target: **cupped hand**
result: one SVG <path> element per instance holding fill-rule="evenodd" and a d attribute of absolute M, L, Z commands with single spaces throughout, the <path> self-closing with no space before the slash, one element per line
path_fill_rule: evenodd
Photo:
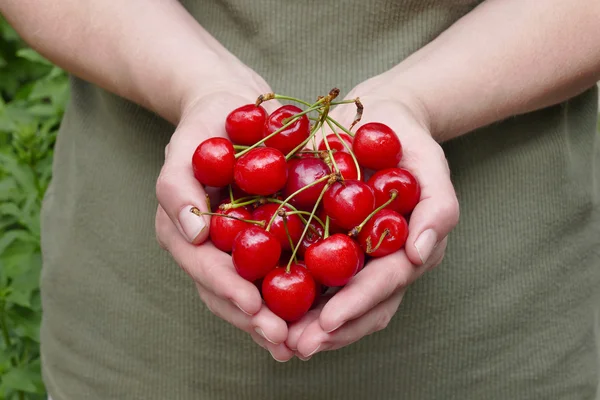
<path fill-rule="evenodd" d="M 368 122 L 380 122 L 386 124 L 396 132 L 403 146 L 403 156 L 399 165 L 413 173 L 421 186 L 421 199 L 409 218 L 409 235 L 404 248 L 397 252 L 384 257 L 372 259 L 349 283 L 330 298 L 324 300 L 300 320 L 290 326 L 286 344 L 300 359 L 307 359 L 318 352 L 339 349 L 386 327 L 396 312 L 409 285 L 426 271 L 440 264 L 444 255 L 448 234 L 457 225 L 459 217 L 459 206 L 450 177 L 450 171 L 443 151 L 427 129 L 428 123 L 415 102 L 408 97 L 388 96 L 382 87 L 371 83 L 365 83 L 349 94 L 347 98 L 360 97 L 364 110 L 361 122 L 356 127 Z M 346 127 L 352 123 L 357 109 L 344 105 L 333 110 L 331 116 Z"/>
<path fill-rule="evenodd" d="M 190 211 L 195 207 L 204 213 L 208 211 L 206 197 L 207 191 L 215 200 L 216 190 L 206 189 L 195 179 L 191 163 L 193 153 L 198 145 L 207 138 L 226 135 L 224 127 L 226 116 L 234 109 L 243 105 L 255 102 L 259 94 L 270 92 L 269 88 L 259 77 L 252 77 L 244 82 L 206 83 L 213 88 L 190 100 L 170 141 L 165 150 L 165 161 L 157 181 L 156 192 L 159 203 L 156 215 L 156 233 L 158 242 L 167 250 L 181 267 L 194 281 L 201 299 L 214 314 L 251 335 L 255 342 L 267 349 L 277 361 L 288 361 L 294 354 L 284 345 L 288 332 L 286 322 L 272 313 L 263 303 L 257 287 L 237 274 L 231 260 L 231 256 L 217 249 L 207 240 L 209 236 L 210 217 L 197 215 Z M 263 104 L 270 112 L 279 105 L 272 101 Z"/>

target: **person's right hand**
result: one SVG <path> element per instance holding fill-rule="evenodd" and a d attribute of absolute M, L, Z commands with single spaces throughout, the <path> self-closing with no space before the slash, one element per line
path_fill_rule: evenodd
<path fill-rule="evenodd" d="M 202 141 L 210 137 L 225 136 L 224 124 L 227 114 L 234 109 L 245 104 L 254 103 L 259 95 L 272 91 L 257 75 L 243 81 L 235 78 L 223 84 L 213 82 L 208 83 L 213 89 L 195 98 L 185 110 L 175 132 L 165 150 L 165 161 L 157 181 L 156 192 L 159 204 L 156 216 L 156 236 L 161 246 L 169 252 L 180 266 L 195 282 L 199 295 L 210 311 L 240 329 L 250 334 L 256 343 L 267 349 L 277 361 L 287 361 L 294 356 L 284 343 L 288 335 L 287 323 L 272 313 L 263 303 L 259 291 L 255 285 L 239 276 L 233 266 L 231 256 L 217 249 L 208 241 L 210 221 L 210 216 L 198 216 L 190 211 L 195 206 L 203 212 L 208 211 L 206 203 L 206 192 L 194 176 L 191 164 L 193 152 Z M 270 112 L 278 106 L 273 100 L 262 104 Z"/>

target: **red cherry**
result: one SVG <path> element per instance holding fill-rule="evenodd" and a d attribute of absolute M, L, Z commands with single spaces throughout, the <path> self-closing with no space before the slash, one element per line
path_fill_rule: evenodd
<path fill-rule="evenodd" d="M 358 172 L 356 166 L 352 157 L 349 153 L 341 152 L 337 152 L 333 154 L 333 158 L 343 178 L 347 180 L 354 180 L 358 179 Z M 331 171 L 335 170 L 332 163 L 331 165 Z M 361 176 L 364 175 L 361 169 Z"/>
<path fill-rule="evenodd" d="M 287 197 L 298 190 L 326 176 L 331 172 L 323 160 L 316 158 L 305 158 L 303 159 L 293 159 L 288 162 L 288 177 L 286 185 L 284 189 L 284 196 Z M 293 197 L 289 202 L 294 206 L 303 209 L 312 209 L 326 184 L 324 181 L 302 191 Z"/>
<path fill-rule="evenodd" d="M 234 178 L 235 182 L 240 189 L 249 194 L 266 196 L 274 193 L 281 189 L 285 185 L 287 178 L 287 166 L 285 156 L 278 150 L 272 148 L 258 147 L 239 158 L 235 164 L 234 173 Z"/>
<path fill-rule="evenodd" d="M 276 135 L 264 142 L 266 146 L 278 149 L 283 153 L 287 154 L 307 139 L 310 133 L 310 124 L 307 116 L 303 115 L 299 119 Z M 285 105 L 274 111 L 268 118 L 264 127 L 263 138 L 273 133 L 278 130 L 287 123 L 290 118 L 303 111 L 299 108 L 292 105 Z"/>
<path fill-rule="evenodd" d="M 365 124 L 358 129 L 354 137 L 353 146 L 354 153 L 358 160 L 361 166 L 375 170 L 396 167 L 402 158 L 402 146 L 399 139 L 393 130 L 384 124 L 374 122 Z"/>
<path fill-rule="evenodd" d="M 219 137 L 214 137 L 203 141 L 196 149 L 192 158 L 192 164 L 194 175 L 199 182 L 206 186 L 219 187 L 225 186 L 229 184 L 233 181 L 233 177 L 235 160 L 235 152 L 232 144 L 229 140 Z"/>
<path fill-rule="evenodd" d="M 369 256 L 376 257 L 382 257 L 393 253 L 401 249 L 404 245 L 408 236 L 408 225 L 406 219 L 400 214 L 392 210 L 384 209 L 376 213 L 364 226 L 361 230 L 358 236 L 358 240 L 362 248 Z"/>
<path fill-rule="evenodd" d="M 391 192 L 395 190 L 397 193 L 397 198 L 384 208 L 393 210 L 403 215 L 409 214 L 416 206 L 420 199 L 421 192 L 420 187 L 416 179 L 408 170 L 400 168 L 391 168 L 378 171 L 366 182 L 373 190 L 375 194 L 376 203 L 376 207 L 381 206 L 390 199 Z"/>
<path fill-rule="evenodd" d="M 317 287 L 314 279 L 304 265 L 296 264 L 292 264 L 288 273 L 284 267 L 276 268 L 268 273 L 265 277 L 262 284 L 262 294 L 266 305 L 272 312 L 287 322 L 293 322 L 298 320 L 305 315 L 313 304 L 317 294 Z"/>
<path fill-rule="evenodd" d="M 324 230 L 320 223 L 316 222 L 317 221 L 312 220 L 310 224 L 310 228 L 308 229 L 306 234 L 303 239 L 300 243 L 298 251 L 299 256 L 303 258 L 308 248 L 315 243 L 321 240 L 324 236 Z"/>
<path fill-rule="evenodd" d="M 264 125 L 268 115 L 266 111 L 263 107 L 252 104 L 247 104 L 232 111 L 226 118 L 225 125 L 225 129 L 232 142 L 241 145 L 251 146 L 259 141 L 263 138 L 263 133 Z"/>
<path fill-rule="evenodd" d="M 225 211 L 220 209 L 216 212 L 226 216 L 212 216 L 210 223 L 210 238 L 215 247 L 224 252 L 231 252 L 232 248 L 233 242 L 238 233 L 251 225 L 250 223 L 227 217 L 230 216 L 242 219 L 249 220 L 251 219 L 251 213 L 243 207 L 231 209 Z"/>
<path fill-rule="evenodd" d="M 348 152 L 344 144 L 339 140 L 338 136 L 334 133 L 333 133 L 326 136 L 329 146 L 331 150 L 336 150 L 339 152 Z M 343 141 L 347 144 L 350 149 L 352 149 L 352 145 L 353 139 L 348 135 L 344 133 L 339 134 Z M 318 150 L 324 151 L 328 150 L 324 140 L 322 140 L 318 146 Z"/>
<path fill-rule="evenodd" d="M 271 233 L 257 226 L 251 226 L 241 231 L 235 238 L 232 247 L 232 257 L 233 263 L 238 274 L 246 280 L 253 281 L 264 277 L 270 271 L 275 268 L 280 257 L 281 251 L 281 247 L 276 237 Z"/>
<path fill-rule="evenodd" d="M 290 250 L 291 248 L 288 237 L 286 233 L 282 217 L 278 215 L 275 218 L 270 228 L 270 232 L 277 238 L 283 250 Z M 255 209 L 252 213 L 252 220 L 259 221 L 265 221 L 265 228 L 266 228 L 271 218 L 277 211 L 279 207 L 279 204 L 273 203 L 267 203 Z M 304 229 L 303 223 L 299 216 L 295 214 L 285 216 L 287 219 L 287 225 L 289 234 L 295 246 L 298 242 Z M 280 209 L 288 212 L 292 210 L 285 206 Z"/>
<path fill-rule="evenodd" d="M 375 197 L 372 189 L 365 182 L 354 180 L 344 180 L 346 181 L 334 183 L 326 192 L 323 199 L 323 206 L 327 214 L 336 224 L 345 229 L 350 230 L 361 223 L 375 208 Z"/>
<path fill-rule="evenodd" d="M 362 251 L 357 243 L 348 236 L 343 234 L 335 234 L 314 244 L 307 249 L 305 257 L 305 261 L 308 269 L 316 280 L 324 285 L 332 287 L 343 286 L 354 276 L 359 269 L 360 265 L 360 256 Z"/>

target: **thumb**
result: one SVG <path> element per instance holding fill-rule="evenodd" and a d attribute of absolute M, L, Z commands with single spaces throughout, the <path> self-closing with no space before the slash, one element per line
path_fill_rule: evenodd
<path fill-rule="evenodd" d="M 193 244 L 203 243 L 209 237 L 210 216 L 197 214 L 209 212 L 209 204 L 210 200 L 207 194 L 215 200 L 219 188 L 203 188 L 194 175 L 192 165 L 193 153 L 201 142 L 211 137 L 227 137 L 225 129 L 225 121 L 229 113 L 238 107 L 254 102 L 251 96 L 224 95 L 210 97 L 197 102 L 193 108 L 186 112 L 170 141 L 165 153 L 165 161 L 157 181 L 156 192 L 159 203 L 184 237 Z M 262 104 L 269 111 L 279 106 L 279 102 L 269 101 Z"/>
<path fill-rule="evenodd" d="M 209 215 L 197 215 L 209 211 L 209 206 L 207 193 L 201 184 L 195 178 L 192 166 L 192 156 L 195 149 L 202 141 L 211 136 L 222 136 L 221 132 L 215 131 L 209 135 L 204 132 L 211 132 L 197 117 L 190 117 L 182 121 L 173 135 L 170 142 L 165 151 L 165 161 L 157 180 L 156 189 L 156 195 L 160 204 L 179 231 L 190 243 L 198 244 L 204 242 L 208 237 L 209 233 L 210 219 Z M 198 132 L 204 133 L 199 136 Z"/>
<path fill-rule="evenodd" d="M 409 229 L 409 235 L 405 247 L 406 253 L 409 259 L 413 264 L 420 265 L 425 264 L 437 245 L 441 242 L 458 223 L 459 217 L 459 206 L 455 191 L 450 179 L 450 173 L 446 159 L 442 149 L 436 142 L 427 140 L 422 143 L 415 165 L 411 169 L 419 183 L 421 188 L 421 199 L 410 216 Z"/>

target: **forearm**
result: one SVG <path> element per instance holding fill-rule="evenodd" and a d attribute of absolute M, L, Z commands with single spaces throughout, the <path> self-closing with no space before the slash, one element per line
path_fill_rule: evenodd
<path fill-rule="evenodd" d="M 596 0 L 567 1 L 561 0 L 488 0 L 470 13 L 429 44 L 380 77 L 388 81 L 388 86 L 396 94 L 406 93 L 416 101 L 434 137 L 439 141 L 444 141 L 510 116 L 525 113 L 561 102 L 593 86 L 600 78 L 600 2 Z"/>
<path fill-rule="evenodd" d="M 0 3 L 0 10 L 19 33 L 30 45 L 56 64 L 76 75 L 152 110 L 173 123 L 177 122 L 186 103 L 191 102 L 199 86 L 203 85 L 206 90 L 219 91 L 219 85 L 226 81 L 225 72 L 235 59 L 198 24 L 176 0 L 131 0 L 122 2 L 82 0 L 64 0 L 57 2 L 38 0 L 5 0 Z"/>

